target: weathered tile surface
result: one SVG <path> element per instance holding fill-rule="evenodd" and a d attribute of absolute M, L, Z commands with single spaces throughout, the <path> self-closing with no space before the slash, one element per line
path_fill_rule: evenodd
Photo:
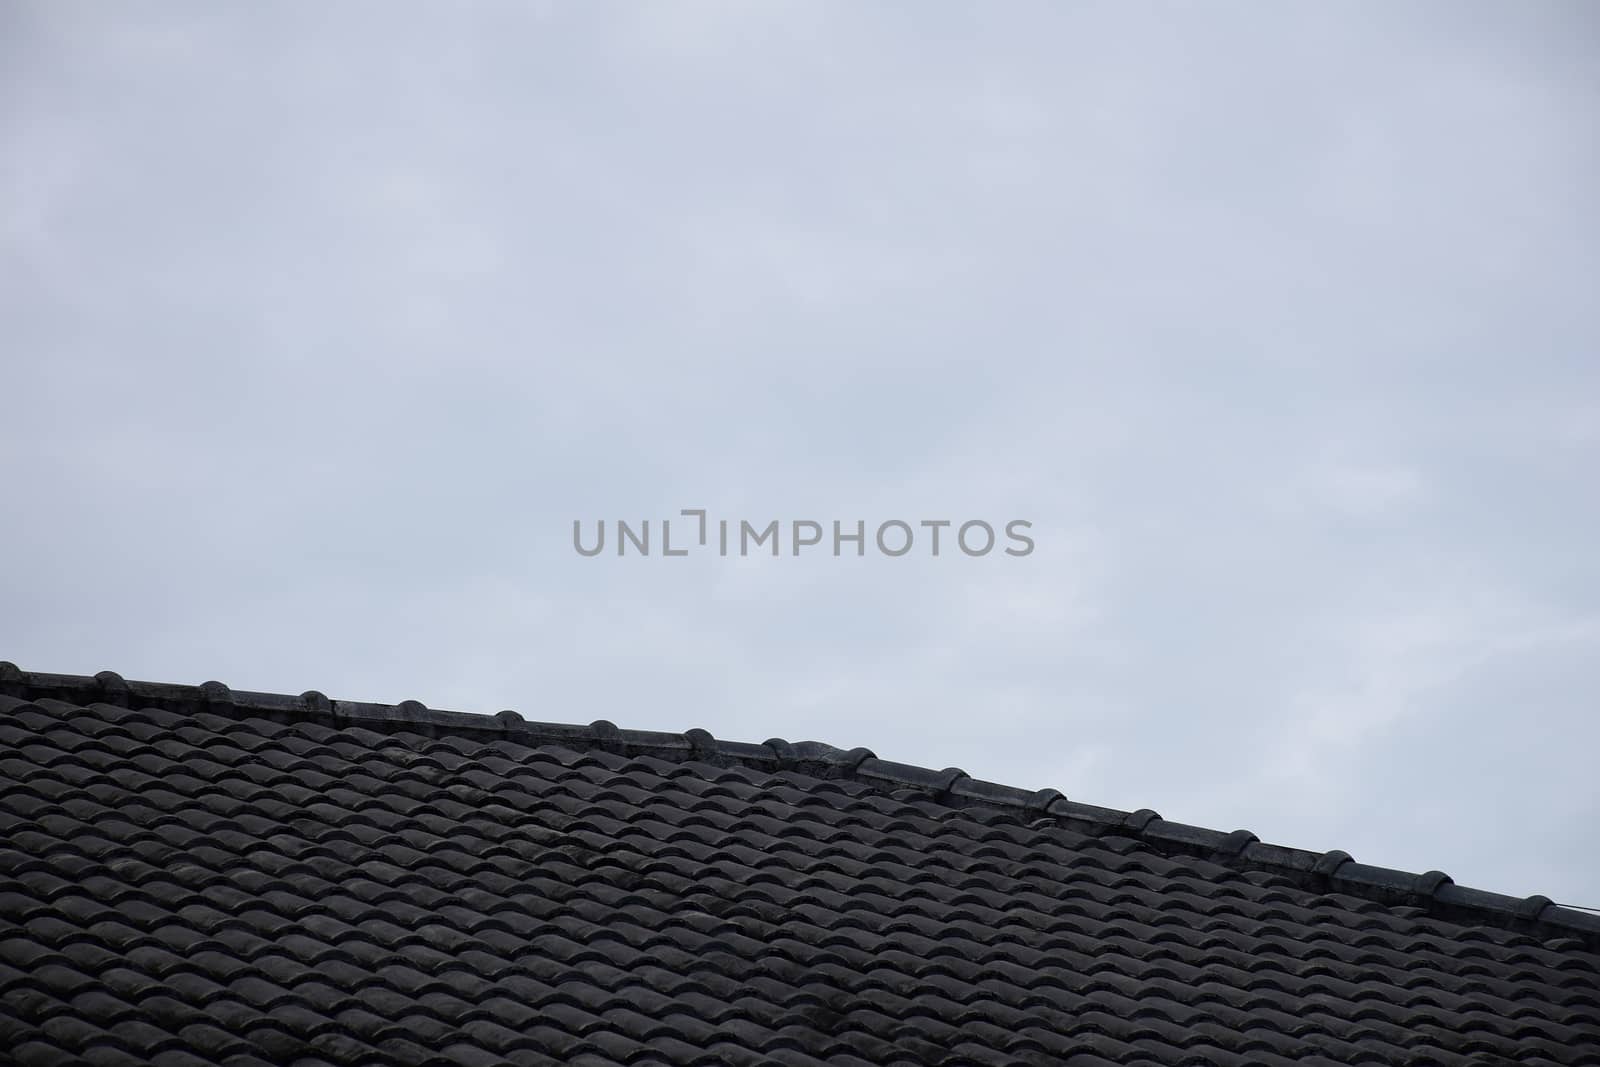
<path fill-rule="evenodd" d="M 1134 816 L 814 746 L 730 746 L 703 735 L 630 734 L 604 725 L 564 728 L 430 711 L 203 690 L 10 671 L 0 695 L 0 1059 L 21 1064 L 1023 1064 L 1600 1063 L 1600 941 L 1579 912 L 1456 889 L 1443 879 L 1389 872 Z"/>

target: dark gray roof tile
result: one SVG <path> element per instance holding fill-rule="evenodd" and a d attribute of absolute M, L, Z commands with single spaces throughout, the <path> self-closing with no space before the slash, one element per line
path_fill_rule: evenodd
<path fill-rule="evenodd" d="M 711 738 L 548 723 L 301 697 L 21 672 L 0 664 L 0 874 L 0 1037 L 21 1063 L 182 1061 L 371 1063 L 1407 1063 L 1543 1057 L 1552 1062 L 1600 1062 L 1600 920 L 1539 898 L 1510 898 L 1455 886 L 1445 875 L 1388 870 L 1139 813 L 1120 812 L 811 743 L 744 745 Z"/>

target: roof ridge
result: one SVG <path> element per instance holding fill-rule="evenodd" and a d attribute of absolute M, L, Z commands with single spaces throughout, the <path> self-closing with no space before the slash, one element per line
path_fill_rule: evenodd
<path fill-rule="evenodd" d="M 826 779 L 846 778 L 882 788 L 920 788 L 953 805 L 983 804 L 1051 818 L 1093 836 L 1119 835 L 1134 838 L 1162 852 L 1196 856 L 1236 869 L 1269 872 L 1313 891 L 1342 893 L 1387 905 L 1417 907 L 1442 919 L 1487 925 L 1546 938 L 1570 938 L 1583 947 L 1600 950 L 1600 914 L 1558 904 L 1542 894 L 1521 898 L 1459 886 L 1443 871 L 1415 873 L 1358 863 L 1345 851 L 1314 852 L 1265 843 L 1247 829 L 1228 832 L 1168 821 L 1151 809 L 1128 812 L 1071 801 L 1056 789 L 1031 790 L 975 779 L 959 768 L 932 769 L 880 759 L 866 747 L 845 750 L 820 742 L 771 739 L 760 744 L 719 740 L 702 728 L 678 733 L 622 729 L 604 718 L 585 726 L 531 721 L 510 710 L 487 714 L 432 709 L 413 699 L 392 705 L 331 699 L 315 689 L 296 695 L 235 691 L 215 680 L 197 686 L 126 680 L 110 670 L 91 676 L 23 672 L 13 663 L 0 660 L 0 695 L 27 701 L 56 699 L 81 704 L 106 703 L 123 707 L 151 707 L 182 713 L 250 713 L 288 722 L 308 721 L 394 732 L 517 738 L 630 756 L 647 755 L 678 761 L 698 760 L 722 766 L 743 765 L 769 771 L 796 770 Z"/>

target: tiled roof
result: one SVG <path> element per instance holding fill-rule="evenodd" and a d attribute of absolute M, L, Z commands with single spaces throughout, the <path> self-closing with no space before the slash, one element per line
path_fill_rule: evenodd
<path fill-rule="evenodd" d="M 697 729 L 678 734 L 530 722 L 511 712 L 487 716 L 296 696 L 23 672 L 0 663 L 0 1056 L 21 1064 L 879 1064 L 1400 1064 L 1486 1062 L 1600 1064 L 1600 916 L 1463 888 L 1437 872 L 1415 875 L 1170 822 L 1149 811 L 1125 813 L 814 743 L 730 744 Z"/>

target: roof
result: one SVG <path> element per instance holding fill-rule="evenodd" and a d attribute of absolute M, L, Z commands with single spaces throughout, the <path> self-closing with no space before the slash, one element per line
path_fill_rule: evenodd
<path fill-rule="evenodd" d="M 1411 874 L 1168 821 L 1149 811 L 1127 813 L 811 742 L 728 743 L 697 729 L 679 735 L 431 710 L 412 700 L 394 706 L 191 686 L 24 672 L 0 663 L 0 1044 L 20 1064 L 878 1064 L 1194 1064 L 1535 1062 L 1600 1065 L 1600 917 L 1549 903 L 1463 889 L 1441 873 Z"/>

